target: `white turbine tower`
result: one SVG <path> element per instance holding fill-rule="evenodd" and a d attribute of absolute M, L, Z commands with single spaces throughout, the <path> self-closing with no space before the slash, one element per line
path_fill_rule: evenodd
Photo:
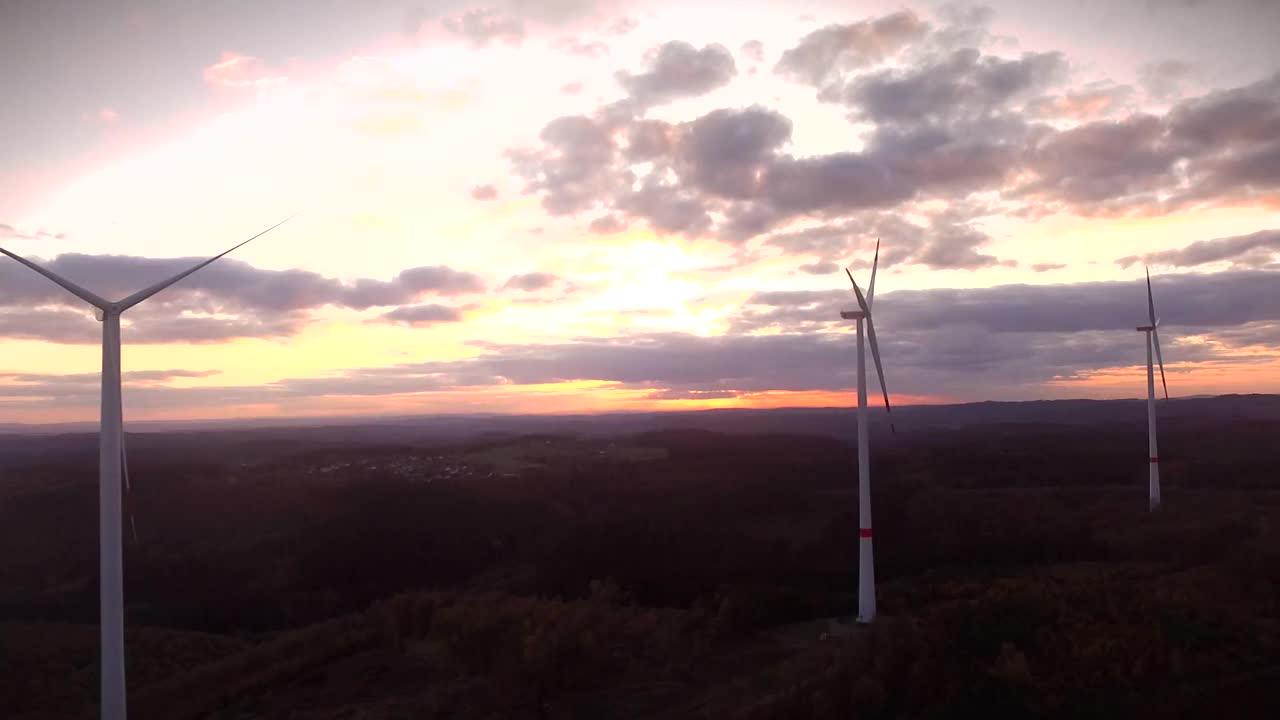
<path fill-rule="evenodd" d="M 1150 325 L 1138 326 L 1135 330 L 1146 333 L 1147 396 L 1149 446 L 1149 511 L 1155 511 L 1160 506 L 1161 498 L 1159 471 L 1159 457 L 1157 447 L 1157 432 L 1156 428 L 1154 371 L 1152 355 L 1154 350 L 1155 358 L 1159 365 L 1161 378 L 1165 399 L 1168 399 L 1167 386 L 1159 342 L 1158 329 L 1160 321 L 1155 312 L 1148 268 L 1146 277 L 1149 317 Z"/>
<path fill-rule="evenodd" d="M 868 429 L 866 413 L 867 396 L 866 368 L 863 330 L 865 326 L 882 392 L 887 413 L 891 412 L 871 311 L 874 295 L 875 278 L 878 262 L 879 240 L 877 243 L 869 288 L 865 298 L 846 267 L 846 273 L 849 277 L 860 309 L 855 311 L 841 311 L 841 318 L 856 320 L 857 350 L 857 416 L 859 504 L 859 552 L 858 623 L 871 623 L 876 617 L 876 599 L 870 495 L 870 466 Z"/>
<path fill-rule="evenodd" d="M 44 268 L 3 248 L 0 252 L 44 276 L 95 308 L 98 320 L 103 323 L 99 469 L 100 646 L 101 720 L 127 720 L 126 700 L 123 593 L 122 521 L 122 472 L 125 462 L 122 431 L 120 351 L 120 317 L 122 313 L 231 252 L 287 222 L 291 216 L 220 254 L 176 275 L 137 292 L 117 302 L 111 302 Z"/>

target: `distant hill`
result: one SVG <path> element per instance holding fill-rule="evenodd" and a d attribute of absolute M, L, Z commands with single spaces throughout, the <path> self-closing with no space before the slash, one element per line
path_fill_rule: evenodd
<path fill-rule="evenodd" d="M 130 449 L 147 451 L 153 462 L 171 455 L 175 460 L 220 459 L 229 447 L 246 460 L 285 453 L 295 447 L 415 444 L 543 433 L 594 436 L 613 436 L 665 430 L 706 430 L 729 433 L 784 433 L 835 437 L 852 441 L 855 434 L 855 411 L 850 408 L 787 408 L 779 409 L 724 409 L 678 412 L 626 412 L 584 415 L 458 415 L 188 422 L 128 422 Z M 1145 428 L 1146 418 L 1143 399 L 1119 400 L 1054 400 L 906 406 L 893 409 L 897 435 L 889 435 L 884 408 L 873 406 L 869 411 L 874 434 L 904 443 L 917 434 L 986 426 L 1112 426 L 1118 428 Z M 1280 419 L 1280 395 L 1254 394 L 1180 398 L 1158 403 L 1159 417 L 1169 428 L 1187 421 L 1231 422 Z M 50 452 L 95 454 L 97 438 L 94 425 L 30 426 L 0 424 L 0 467 L 18 464 Z"/>

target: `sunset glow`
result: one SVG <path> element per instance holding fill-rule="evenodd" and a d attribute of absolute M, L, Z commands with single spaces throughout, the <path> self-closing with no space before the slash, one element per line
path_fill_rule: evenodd
<path fill-rule="evenodd" d="M 301 209 L 300 217 L 124 315 L 125 414 L 132 419 L 494 412 L 553 412 L 852 405 L 855 346 L 838 310 L 855 304 L 843 268 L 865 283 L 876 238 L 883 240 L 875 306 L 889 392 L 898 404 L 1079 397 L 1136 397 L 1145 393 L 1143 263 L 1151 266 L 1171 396 L 1280 391 L 1280 56 L 1258 17 L 1245 22 L 1237 4 L 1082 3 L 1077 21 L 1009 1 L 985 11 L 933 4 L 630 5 L 618 2 L 496 5 L 511 21 L 480 30 L 449 21 L 475 9 L 453 2 L 432 17 L 384 1 L 318 11 L 301 31 L 237 5 L 238 22 L 263 19 L 269 30 L 184 34 L 202 15 L 113 1 L 68 24 L 34 12 L 23 30 L 56 47 L 85 46 L 58 69 L 22 49 L 0 50 L 0 74 L 28 77 L 6 114 L 7 148 L 0 150 L 0 246 L 49 266 L 114 299 L 218 252 Z M 85 305 L 5 257 L 0 261 L 0 423 L 86 421 L 98 415 L 96 387 L 68 379 L 100 370 L 99 326 Z M 1178 44 L 1175 30 L 1190 23 L 1234 38 L 1235 62 Z M 92 56 L 92 22 L 114 37 L 111 60 Z"/>

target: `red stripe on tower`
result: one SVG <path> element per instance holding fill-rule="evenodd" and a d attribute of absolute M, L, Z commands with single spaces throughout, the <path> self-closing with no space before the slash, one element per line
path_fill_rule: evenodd
<path fill-rule="evenodd" d="M 1157 464 L 1159 463 L 1159 458 L 1157 457 L 1153 457 L 1151 458 L 1150 459 L 1150 463 Z"/>
<path fill-rule="evenodd" d="M 872 538 L 872 528 L 861 528 L 858 535 L 862 538 Z"/>

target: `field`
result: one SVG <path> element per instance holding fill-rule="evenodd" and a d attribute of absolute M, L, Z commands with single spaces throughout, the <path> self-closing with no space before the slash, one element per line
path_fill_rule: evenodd
<path fill-rule="evenodd" d="M 1232 410 L 1204 419 L 1172 417 L 1163 432 L 1164 508 L 1146 512 L 1143 420 L 1092 424 L 976 422 L 875 436 L 873 503 L 881 617 L 873 626 L 854 626 L 857 555 L 855 451 L 841 439 L 758 427 L 728 432 L 691 428 L 617 433 L 533 433 L 466 439 L 400 433 L 394 443 L 339 441 L 301 432 L 277 446 L 234 451 L 238 438 L 206 456 L 182 452 L 183 437 L 140 437 L 137 446 L 168 444 L 170 452 L 131 453 L 138 542 L 125 545 L 131 716 L 137 718 L 633 718 L 1274 717 L 1280 709 L 1280 479 L 1275 473 L 1280 417 Z M 9 719 L 93 717 L 97 674 L 96 493 L 91 439 L 63 438 L 58 453 L 30 453 L 6 465 L 0 485 L 0 705 Z M 805 426 L 783 413 L 785 427 Z"/>

